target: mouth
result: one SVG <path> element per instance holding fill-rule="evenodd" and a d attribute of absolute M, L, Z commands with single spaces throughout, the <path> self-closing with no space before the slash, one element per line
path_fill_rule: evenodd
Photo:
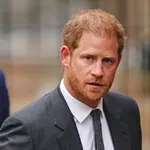
<path fill-rule="evenodd" d="M 92 82 L 93 83 L 89 83 L 87 84 L 93 87 L 97 87 L 98 88 L 104 86 L 103 84 Z"/>

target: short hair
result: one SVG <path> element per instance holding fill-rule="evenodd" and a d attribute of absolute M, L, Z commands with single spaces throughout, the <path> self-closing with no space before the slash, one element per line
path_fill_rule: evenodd
<path fill-rule="evenodd" d="M 85 9 L 87 10 L 82 10 L 78 12 L 70 18 L 70 20 L 65 24 L 62 32 L 62 36 L 63 44 L 69 47 L 71 51 L 72 51 L 78 47 L 78 44 L 82 35 L 84 31 L 90 31 L 97 34 L 114 35 L 117 37 L 118 47 L 118 52 L 120 55 L 125 45 L 126 38 L 123 26 L 120 23 L 115 17 L 107 12 L 101 9 Z"/>

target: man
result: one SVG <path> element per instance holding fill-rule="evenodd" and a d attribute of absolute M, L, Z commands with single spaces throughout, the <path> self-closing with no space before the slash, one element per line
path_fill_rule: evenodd
<path fill-rule="evenodd" d="M 139 110 L 137 104 L 133 99 L 118 93 L 108 92 L 113 82 L 115 74 L 121 59 L 125 41 L 125 36 L 123 27 L 115 18 L 115 17 L 104 11 L 99 9 L 94 9 L 92 10 L 83 10 L 74 15 L 66 24 L 64 27 L 62 35 L 63 39 L 63 45 L 60 50 L 60 56 L 64 72 L 62 81 L 58 87 L 54 90 L 25 108 L 14 114 L 3 123 L 0 133 L 0 150 L 105 150 L 141 150 L 141 132 Z M 97 123 L 95 122 L 93 113 L 95 109 L 99 114 Z M 98 149 L 99 145 L 101 148 Z"/>
<path fill-rule="evenodd" d="M 3 122 L 9 115 L 9 101 L 8 92 L 5 81 L 5 77 L 3 72 L 0 68 L 0 128 Z"/>

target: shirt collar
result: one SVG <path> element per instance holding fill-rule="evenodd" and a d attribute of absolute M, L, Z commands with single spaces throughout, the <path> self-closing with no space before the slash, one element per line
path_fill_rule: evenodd
<path fill-rule="evenodd" d="M 64 84 L 64 80 L 63 78 L 60 84 L 60 89 L 67 103 L 70 110 L 73 115 L 78 121 L 78 122 L 82 123 L 87 117 L 93 109 L 94 108 L 92 108 L 81 102 L 72 96 L 67 90 Z M 100 101 L 100 102 L 96 108 L 94 109 L 100 109 L 102 112 L 102 117 L 103 115 L 103 97 Z"/>

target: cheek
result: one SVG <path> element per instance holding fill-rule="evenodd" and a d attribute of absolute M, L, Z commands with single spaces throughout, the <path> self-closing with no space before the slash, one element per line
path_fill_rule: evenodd
<path fill-rule="evenodd" d="M 84 82 L 86 80 L 90 77 L 91 71 L 93 67 L 93 65 L 90 65 L 86 63 L 81 59 L 73 59 L 75 60 L 71 62 L 71 67 L 73 71 L 75 76 L 79 79 L 80 79 L 80 81 Z"/>
<path fill-rule="evenodd" d="M 88 73 L 89 67 L 90 66 L 85 65 L 82 61 L 78 60 L 77 61 L 72 63 L 72 68 L 75 70 L 73 71 L 77 71 L 75 72 L 79 74 L 79 76 L 84 76 Z"/>
<path fill-rule="evenodd" d="M 116 68 L 113 68 L 105 71 L 105 77 L 109 79 L 107 80 L 111 80 L 109 81 L 113 80 L 116 72 Z"/>

